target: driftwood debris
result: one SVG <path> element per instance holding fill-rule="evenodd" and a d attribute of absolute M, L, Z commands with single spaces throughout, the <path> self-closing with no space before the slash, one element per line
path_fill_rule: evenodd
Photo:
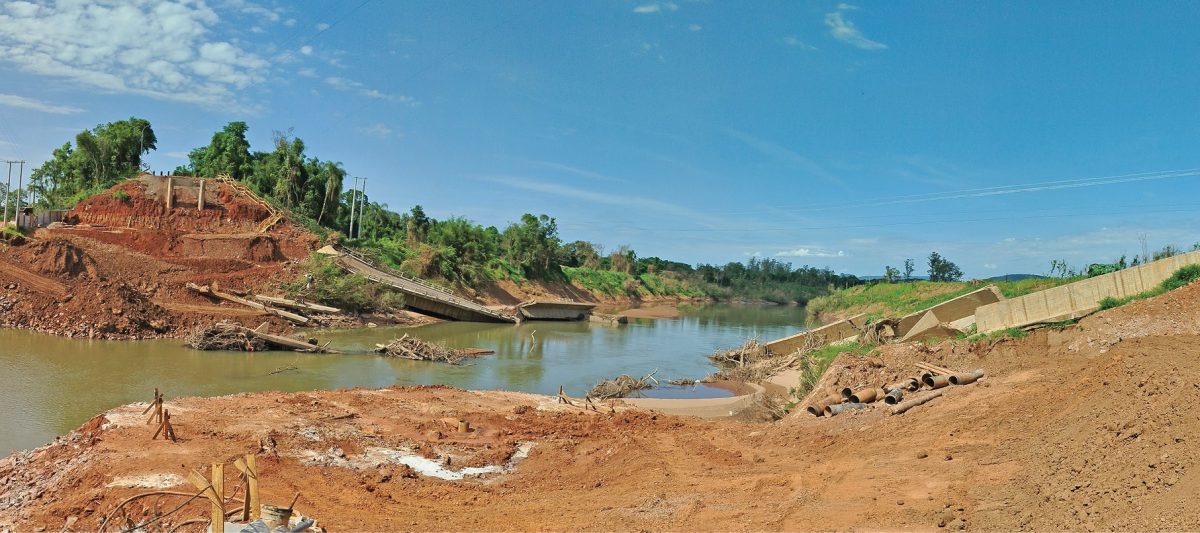
<path fill-rule="evenodd" d="M 798 360 L 796 355 L 779 356 L 768 350 L 765 344 L 755 339 L 751 339 L 741 346 L 730 350 L 710 354 L 708 358 L 721 369 L 712 375 L 713 379 L 742 381 L 747 382 L 758 381 L 795 365 Z"/>
<path fill-rule="evenodd" d="M 214 324 L 197 328 L 185 339 L 185 344 L 190 347 L 201 350 L 256 351 L 262 351 L 274 348 L 316 353 L 336 353 L 322 346 L 290 337 L 266 333 L 265 328 L 252 329 L 228 322 L 219 322 Z"/>
<path fill-rule="evenodd" d="M 494 351 L 479 348 L 455 349 L 436 343 L 429 342 L 405 335 L 386 344 L 377 344 L 374 352 L 386 356 L 417 360 L 443 362 L 458 365 L 466 359 L 494 353 Z"/>
<path fill-rule="evenodd" d="M 640 379 L 637 379 L 627 375 L 621 375 L 616 378 L 601 381 L 590 390 L 587 395 L 590 398 L 594 398 L 602 400 L 624 397 L 633 392 L 653 387 L 651 383 L 658 384 L 658 380 L 653 377 L 657 370 Z"/>
<path fill-rule="evenodd" d="M 335 314 L 342 313 L 340 309 L 333 307 L 279 297 L 275 297 L 258 294 L 254 294 L 254 298 L 260 302 L 268 305 L 293 309 L 300 311 L 308 311 L 322 313 L 330 313 Z"/>
<path fill-rule="evenodd" d="M 213 287 L 206 285 L 201 286 L 194 283 L 188 282 L 186 285 L 187 288 L 202 295 L 236 303 L 249 307 L 260 310 L 266 313 L 273 314 L 299 324 L 307 324 L 310 320 L 304 316 L 265 305 L 265 304 L 245 299 L 235 295 L 221 291 Z"/>

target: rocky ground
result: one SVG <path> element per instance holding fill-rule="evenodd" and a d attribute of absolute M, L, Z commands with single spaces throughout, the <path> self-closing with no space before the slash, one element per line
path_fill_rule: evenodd
<path fill-rule="evenodd" d="M 562 404 L 553 398 L 507 392 L 475 392 L 436 387 L 255 394 L 167 401 L 180 442 L 153 441 L 138 404 L 114 409 L 42 449 L 17 453 L 0 462 L 0 529 L 96 530 L 108 516 L 107 530 L 140 523 L 180 504 L 185 497 L 145 498 L 119 509 L 122 500 L 151 490 L 194 491 L 182 477 L 248 453 L 257 454 L 265 501 L 285 504 L 300 491 L 298 510 L 332 530 L 826 530 L 830 529 L 951 530 L 1197 530 L 1200 526 L 1194 495 L 1200 487 L 1200 402 L 1200 284 L 1094 315 L 1073 326 L 1035 331 L 1026 338 L 984 342 L 890 345 L 867 357 L 840 356 L 821 386 L 860 386 L 914 373 L 918 360 L 960 370 L 985 368 L 988 377 L 974 384 L 946 389 L 943 396 L 896 417 L 880 406 L 831 418 L 815 418 L 797 409 L 776 424 L 673 418 L 606 404 L 594 411 Z M 149 528 L 165 530 L 207 516 L 207 504 L 194 501 Z M 481 475 L 460 476 L 464 467 L 493 467 Z M 237 484 L 231 465 L 226 467 L 227 494 Z M 458 433 L 458 420 L 469 421 L 474 431 Z M 205 526 L 195 521 L 179 530 L 196 532 Z"/>

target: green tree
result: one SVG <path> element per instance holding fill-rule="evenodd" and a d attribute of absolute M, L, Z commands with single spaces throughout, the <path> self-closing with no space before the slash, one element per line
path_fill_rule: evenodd
<path fill-rule="evenodd" d="M 532 278 L 543 278 L 553 273 L 552 269 L 557 269 L 559 266 L 557 254 L 561 246 L 557 231 L 556 220 L 544 214 L 537 216 L 527 213 L 522 215 L 520 223 L 510 224 L 503 233 L 504 257 L 524 270 L 526 275 Z"/>
<path fill-rule="evenodd" d="M 904 281 L 911 281 L 913 273 L 915 269 L 915 264 L 913 259 L 909 258 L 904 260 Z"/>
<path fill-rule="evenodd" d="M 885 282 L 890 283 L 895 283 L 899 278 L 900 274 L 899 270 L 889 265 L 885 267 L 885 273 L 883 278 Z"/>
<path fill-rule="evenodd" d="M 149 122 L 143 119 L 133 117 L 124 120 L 107 123 L 81 132 L 75 136 L 75 147 L 69 142 L 52 152 L 52 157 L 31 172 L 30 188 L 37 193 L 43 205 L 54 207 L 69 207 L 90 194 L 111 186 L 121 180 L 135 175 L 142 169 L 142 155 L 156 148 L 157 139 Z"/>
<path fill-rule="evenodd" d="M 222 130 L 213 134 L 209 145 L 192 150 L 188 155 L 189 166 L 176 168 L 176 173 L 206 177 L 215 177 L 222 174 L 228 174 L 232 179 L 243 181 L 253 169 L 249 143 L 246 138 L 248 127 L 244 121 L 229 122 Z"/>
<path fill-rule="evenodd" d="M 932 252 L 928 259 L 928 272 L 930 281 L 958 281 L 962 276 L 961 270 L 952 262 L 943 258 L 938 252 Z"/>

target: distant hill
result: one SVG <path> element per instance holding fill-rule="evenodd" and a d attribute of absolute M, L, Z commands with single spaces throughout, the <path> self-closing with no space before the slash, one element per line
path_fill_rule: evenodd
<path fill-rule="evenodd" d="M 984 279 L 983 281 L 1018 281 L 1026 279 L 1044 279 L 1046 276 L 1030 274 L 1006 274 L 1004 275 L 996 276 Z"/>

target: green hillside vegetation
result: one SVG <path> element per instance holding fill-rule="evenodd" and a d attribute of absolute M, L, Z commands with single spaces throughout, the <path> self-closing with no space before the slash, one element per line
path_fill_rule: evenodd
<path fill-rule="evenodd" d="M 719 265 L 691 265 L 654 257 L 641 257 L 628 246 L 618 246 L 608 254 L 599 243 L 563 240 L 558 233 L 557 219 L 545 214 L 526 214 L 502 228 L 480 225 L 460 216 L 437 221 L 419 205 L 403 212 L 344 190 L 352 178 L 341 162 L 323 160 L 310 154 L 308 145 L 289 131 L 275 131 L 269 151 L 253 151 L 246 137 L 249 128 L 245 122 L 231 122 L 212 136 L 209 144 L 190 151 L 187 163 L 175 169 L 173 174 L 206 177 L 225 175 L 242 182 L 265 199 L 290 214 L 291 219 L 331 242 L 340 242 L 406 274 L 450 286 L 477 289 L 502 279 L 522 283 L 530 280 L 572 282 L 606 295 L 732 298 L 751 298 L 783 303 L 804 303 L 831 290 L 861 283 L 857 278 L 807 266 L 797 267 L 769 259 Z M 32 175 L 31 189 L 37 192 L 38 207 L 66 208 L 142 170 L 141 156 L 156 147 L 157 139 L 148 121 L 132 118 L 86 130 L 58 149 Z M 326 275 L 321 265 L 314 264 L 312 274 Z M 344 302 L 353 308 L 364 302 Z M 351 233 L 352 212 L 356 222 Z"/>

